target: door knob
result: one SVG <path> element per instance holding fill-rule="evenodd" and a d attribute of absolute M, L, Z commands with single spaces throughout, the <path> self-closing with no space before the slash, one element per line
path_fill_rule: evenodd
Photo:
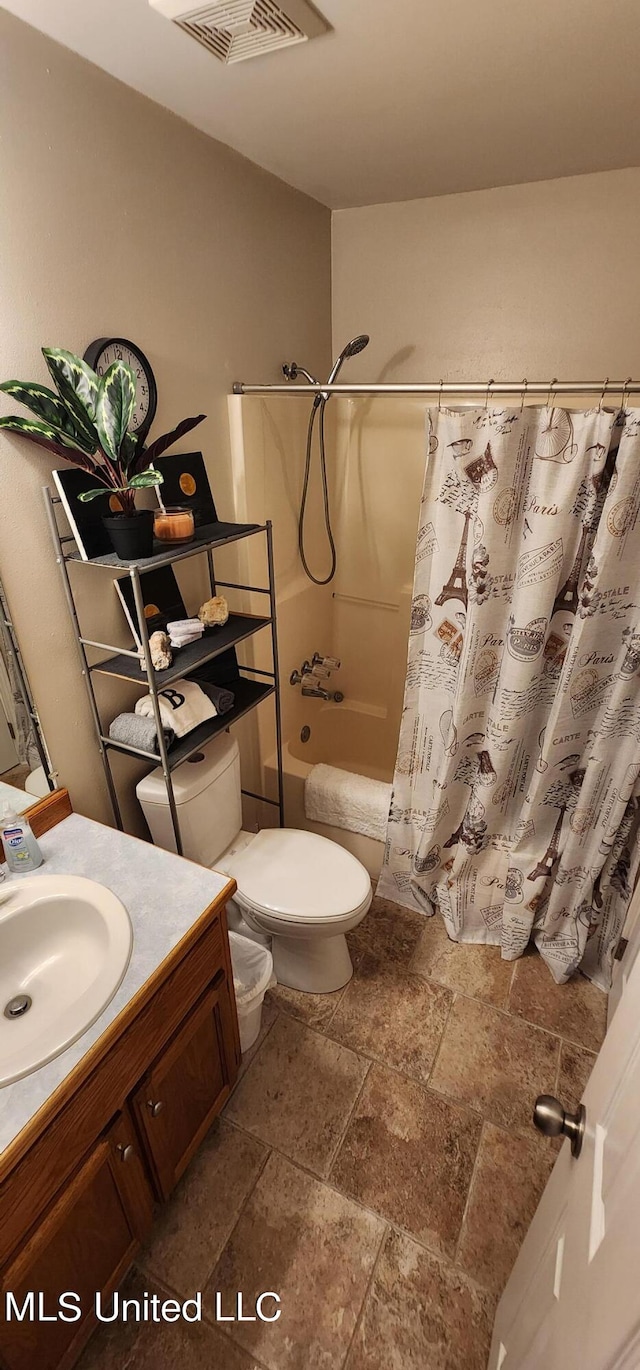
<path fill-rule="evenodd" d="M 564 1136 L 570 1139 L 572 1156 L 576 1158 L 580 1155 L 586 1125 L 586 1111 L 584 1105 L 580 1104 L 575 1114 L 566 1112 L 558 1099 L 553 1096 L 544 1094 L 538 1097 L 535 1104 L 533 1116 L 534 1125 L 543 1134 L 548 1137 Z"/>
<path fill-rule="evenodd" d="M 124 1144 L 120 1143 L 115 1146 L 121 1161 L 127 1163 L 134 1153 L 134 1146 L 131 1144 Z"/>
<path fill-rule="evenodd" d="M 164 1106 L 163 1102 L 160 1100 L 155 1101 L 150 1099 L 146 1101 L 152 1117 L 156 1117 L 162 1110 Z"/>

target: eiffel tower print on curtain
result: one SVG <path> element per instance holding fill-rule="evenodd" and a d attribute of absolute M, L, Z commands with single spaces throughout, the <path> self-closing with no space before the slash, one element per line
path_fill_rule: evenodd
<path fill-rule="evenodd" d="M 436 605 L 443 606 L 449 599 L 457 599 L 463 603 L 466 609 L 468 605 L 468 589 L 466 571 L 466 560 L 469 524 L 471 517 L 471 512 L 467 510 L 464 514 L 464 529 L 455 562 L 448 580 L 435 600 Z"/>
<path fill-rule="evenodd" d="M 554 879 L 560 863 L 559 844 L 561 830 L 566 809 L 566 804 L 560 810 L 547 850 L 527 878 L 532 881 L 543 876 Z"/>
<path fill-rule="evenodd" d="M 584 525 L 573 565 L 567 579 L 558 592 L 553 606 L 552 615 L 559 611 L 576 614 L 579 602 L 578 589 L 586 544 L 590 528 Z"/>

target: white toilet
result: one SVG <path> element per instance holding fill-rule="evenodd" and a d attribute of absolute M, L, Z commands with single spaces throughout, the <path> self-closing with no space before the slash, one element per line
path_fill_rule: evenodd
<path fill-rule="evenodd" d="M 242 831 L 239 746 L 229 733 L 221 734 L 172 774 L 184 856 L 229 875 L 237 881 L 237 894 L 228 907 L 231 927 L 270 940 L 277 982 L 305 992 L 326 993 L 339 989 L 349 981 L 353 970 L 345 935 L 362 921 L 372 901 L 370 875 L 358 860 L 338 844 L 308 831 L 293 829 L 264 829 L 255 834 Z M 170 850 L 176 849 L 166 788 L 160 767 L 139 782 L 136 792 L 155 844 Z"/>

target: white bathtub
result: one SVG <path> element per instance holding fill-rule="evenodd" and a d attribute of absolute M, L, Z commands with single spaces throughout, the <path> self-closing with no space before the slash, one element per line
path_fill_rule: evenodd
<path fill-rule="evenodd" d="M 301 722 L 297 730 L 283 745 L 285 816 L 287 826 L 307 829 L 318 833 L 342 845 L 360 860 L 375 880 L 379 876 L 385 844 L 371 838 L 336 827 L 311 821 L 306 818 L 304 806 L 304 783 L 313 765 L 321 762 L 387 782 L 392 780 L 397 742 L 396 729 L 384 711 L 367 706 L 348 703 L 339 704 L 311 701 L 303 716 L 312 733 L 305 744 L 300 739 L 301 728 L 306 725 Z M 268 792 L 274 792 L 276 762 L 275 755 L 266 764 Z"/>

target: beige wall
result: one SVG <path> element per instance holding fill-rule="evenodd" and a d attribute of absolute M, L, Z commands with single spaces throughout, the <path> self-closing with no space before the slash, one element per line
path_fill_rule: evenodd
<path fill-rule="evenodd" d="M 92 338 L 117 333 L 137 341 L 152 361 L 160 392 L 156 432 L 201 409 L 210 416 L 181 450 L 203 449 L 221 517 L 233 517 L 242 485 L 232 480 L 226 397 L 235 378 L 277 380 L 280 362 L 296 353 L 321 372 L 328 367 L 330 336 L 330 212 L 1 11 L 0 37 L 4 66 L 0 88 L 0 178 L 4 193 L 0 235 L 0 351 L 2 376 L 47 380 L 40 345 L 62 345 L 81 353 Z M 39 493 L 51 469 L 45 452 L 5 435 L 0 443 L 0 566 L 53 760 L 79 811 L 108 821 L 109 812 L 85 695 Z M 114 603 L 108 577 L 89 568 L 78 572 L 88 621 L 101 605 Z M 273 516 L 280 564 L 290 559 L 290 518 L 280 519 L 277 497 L 273 508 L 251 506 L 256 517 Z M 135 697 L 103 694 L 106 719 Z"/>
<path fill-rule="evenodd" d="M 345 365 L 343 378 L 366 380 L 594 378 L 640 376 L 640 268 L 637 249 L 640 218 L 640 169 L 636 169 L 337 212 L 333 215 L 333 326 L 335 351 L 358 332 L 371 333 L 369 349 Z M 342 682 L 346 693 L 387 714 L 392 737 L 397 732 L 404 667 L 416 523 L 423 468 L 425 400 L 340 401 L 336 480 L 339 567 L 334 604 L 334 647 L 343 657 Z"/>

